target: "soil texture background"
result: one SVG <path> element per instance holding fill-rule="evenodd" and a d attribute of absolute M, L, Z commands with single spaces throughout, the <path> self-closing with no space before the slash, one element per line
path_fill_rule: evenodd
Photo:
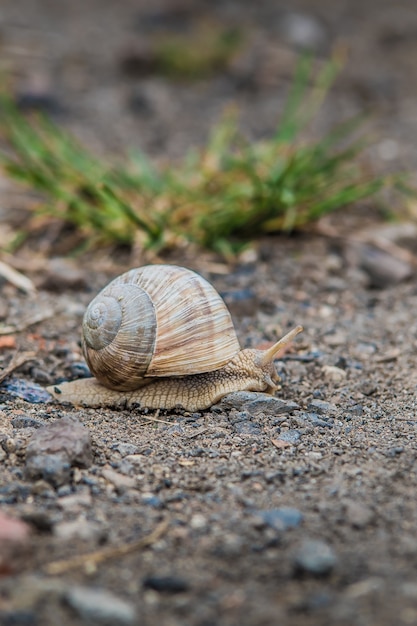
<path fill-rule="evenodd" d="M 276 399 L 241 397 L 199 413 L 92 410 L 29 402 L 13 394 L 33 383 L 42 386 L 87 375 L 80 348 L 80 325 L 85 306 L 108 280 L 142 260 L 140 252 L 65 258 L 65 241 L 52 259 L 33 243 L 15 261 L 37 286 L 36 294 L 25 294 L 4 280 L 0 282 L 0 323 L 23 329 L 12 334 L 14 345 L 0 349 L 0 365 L 6 368 L 16 350 L 35 353 L 0 390 L 0 514 L 0 614 L 1 625 L 159 624 L 165 626 L 253 626 L 288 625 L 403 626 L 417 624 L 417 461 L 416 366 L 417 334 L 416 229 L 412 222 L 400 227 L 385 224 L 369 204 L 332 217 L 318 234 L 265 238 L 231 268 L 211 254 L 176 254 L 168 260 L 200 270 L 226 299 L 242 346 L 266 345 L 298 323 L 306 329 L 276 364 L 282 387 Z M 162 162 L 180 157 L 190 148 L 202 145 L 209 131 L 230 102 L 238 106 L 242 128 L 253 139 L 269 135 L 276 126 L 303 42 L 318 59 L 326 60 L 336 46 L 347 50 L 347 63 L 317 121 L 317 133 L 361 110 L 373 111 L 375 141 L 368 157 L 377 168 L 415 171 L 417 163 L 417 8 L 408 1 L 379 1 L 207 2 L 168 1 L 146 2 L 3 0 L 0 9 L 1 69 L 11 77 L 20 106 L 41 108 L 109 162 L 138 147 Z M 227 68 L 199 81 L 175 81 L 154 73 L 147 63 L 150 41 L 162 33 L 193 32 L 201 23 L 238 25 L 245 34 L 245 44 Z M 24 214 L 25 192 L 0 178 L 0 220 L 3 236 Z"/>

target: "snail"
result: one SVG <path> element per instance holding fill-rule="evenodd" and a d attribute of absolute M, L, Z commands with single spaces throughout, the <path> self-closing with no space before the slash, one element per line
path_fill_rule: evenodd
<path fill-rule="evenodd" d="M 92 301 L 85 312 L 83 323 L 82 351 L 94 378 L 85 378 L 48 387 L 49 393 L 60 402 L 92 407 L 130 407 L 139 403 L 140 407 L 170 409 L 180 407 L 189 411 L 201 410 L 209 407 L 231 392 L 244 390 L 274 392 L 279 381 L 273 362 L 275 356 L 303 329 L 299 325 L 268 350 L 241 349 L 237 339 L 231 316 L 222 298 L 207 280 L 191 270 L 173 265 L 147 265 L 127 272 L 114 279 Z"/>

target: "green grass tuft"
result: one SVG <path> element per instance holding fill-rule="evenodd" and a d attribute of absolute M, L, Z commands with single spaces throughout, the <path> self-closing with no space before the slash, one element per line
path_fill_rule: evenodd
<path fill-rule="evenodd" d="M 266 233 L 288 232 L 305 226 L 326 214 L 376 194 L 388 186 L 401 186 L 393 177 L 368 177 L 363 174 L 358 158 L 367 142 L 357 136 L 363 120 L 359 117 L 344 122 L 319 140 L 308 143 L 301 137 L 316 115 L 339 69 L 337 62 L 329 61 L 314 79 L 312 61 L 303 58 L 299 64 L 283 115 L 275 134 L 267 140 L 250 143 L 238 129 L 236 117 L 229 114 L 214 128 L 204 149 L 188 154 L 181 163 L 158 170 L 144 153 L 137 153 L 123 166 L 110 167 L 91 154 L 64 131 L 43 117 L 25 118 L 5 95 L 1 100 L 0 133 L 10 149 L 0 154 L 0 163 L 10 176 L 41 192 L 46 201 L 36 210 L 77 228 L 82 241 L 88 245 L 107 243 L 131 245 L 138 242 L 145 248 L 159 251 L 165 247 L 188 242 L 229 255 L 235 254 L 243 245 Z"/>

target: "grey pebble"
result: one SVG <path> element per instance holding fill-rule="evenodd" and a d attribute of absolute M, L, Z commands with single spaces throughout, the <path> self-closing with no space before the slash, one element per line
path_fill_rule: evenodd
<path fill-rule="evenodd" d="M 144 579 L 143 583 L 143 587 L 148 589 L 152 589 L 158 592 L 165 593 L 174 594 L 184 592 L 188 590 L 190 586 L 188 582 L 181 577 L 177 576 L 149 576 Z"/>
<path fill-rule="evenodd" d="M 36 383 L 24 380 L 26 379 L 9 378 L 0 383 L 0 391 L 4 392 L 13 397 L 17 397 L 32 403 L 47 403 L 52 402 L 52 397 L 45 389 Z"/>
<path fill-rule="evenodd" d="M 283 16 L 279 24 L 281 33 L 285 40 L 293 46 L 302 50 L 307 50 L 318 51 L 323 49 L 327 39 L 326 32 L 322 23 L 314 15 L 309 13 L 289 12 Z"/>
<path fill-rule="evenodd" d="M 307 407 L 309 411 L 323 415 L 333 415 L 337 412 L 337 408 L 334 404 L 318 399 L 314 399 L 310 401 Z"/>
<path fill-rule="evenodd" d="M 355 244 L 350 244 L 345 253 L 350 264 L 358 267 L 366 273 L 371 287 L 383 289 L 391 285 L 395 285 L 409 278 L 413 275 L 413 268 L 409 262 L 394 256 L 388 252 L 372 245 L 368 244 L 355 242 Z"/>
<path fill-rule="evenodd" d="M 303 418 L 311 424 L 312 426 L 317 427 L 323 427 L 332 428 L 334 423 L 320 418 L 318 416 L 316 413 L 304 413 L 300 416 Z"/>
<path fill-rule="evenodd" d="M 243 420 L 238 422 L 234 425 L 234 429 L 237 434 L 242 435 L 258 435 L 262 434 L 262 429 L 258 424 L 254 423 L 249 420 Z"/>
<path fill-rule="evenodd" d="M 306 573 L 318 576 L 329 574 L 335 566 L 337 561 L 336 555 L 330 545 L 323 541 L 319 540 L 304 540 L 296 552 L 294 559 L 294 564 L 297 572 Z"/>
<path fill-rule="evenodd" d="M 82 620 L 92 624 L 102 624 L 111 626 L 128 625 L 136 623 L 136 617 L 135 610 L 132 604 L 116 596 L 108 590 L 95 589 L 79 586 L 75 586 L 65 591 L 64 598 L 66 602 Z"/>
<path fill-rule="evenodd" d="M 4 611 L 0 610 L 0 624 L 3 626 L 38 626 L 38 620 L 37 616 L 35 612 L 31 610 L 20 610 Z"/>
<path fill-rule="evenodd" d="M 301 434 L 298 430 L 294 429 L 289 429 L 284 431 L 279 434 L 279 439 L 290 443 L 294 444 L 299 442 L 301 438 Z"/>
<path fill-rule="evenodd" d="M 344 501 L 346 515 L 347 519 L 351 525 L 355 528 L 364 528 L 372 522 L 374 515 L 372 509 L 368 505 L 364 503 L 351 500 Z"/>
<path fill-rule="evenodd" d="M 61 454 L 67 457 L 68 461 L 72 464 L 83 467 L 89 467 L 92 462 L 91 440 L 88 429 L 78 420 L 67 417 L 60 419 L 37 430 L 32 436 L 29 441 L 26 452 L 26 458 L 29 459 L 34 456 L 46 454 Z"/>
<path fill-rule="evenodd" d="M 264 524 L 278 530 L 284 531 L 299 526 L 303 519 L 303 515 L 298 509 L 290 507 L 279 507 L 279 508 L 260 510 L 256 511 L 255 516 L 260 518 Z"/>
<path fill-rule="evenodd" d="M 29 441 L 26 451 L 26 471 L 28 478 L 33 479 L 41 478 L 56 487 L 69 483 L 71 476 L 71 466 L 89 467 L 92 462 L 91 440 L 89 432 L 79 421 L 69 418 L 62 418 L 35 431 Z"/>
<path fill-rule="evenodd" d="M 36 455 L 32 456 L 26 460 L 26 474 L 27 478 L 34 480 L 41 478 L 55 487 L 58 487 L 70 481 L 71 475 L 71 466 L 66 456 L 60 453 L 55 454 L 50 454 Z"/>
<path fill-rule="evenodd" d="M 292 401 L 286 401 L 280 398 L 275 397 L 265 393 L 241 391 L 229 394 L 224 397 L 217 406 L 227 410 L 232 408 L 246 411 L 252 416 L 256 416 L 261 413 L 271 416 L 279 414 L 287 414 L 299 409 L 299 405 Z"/>
<path fill-rule="evenodd" d="M 13 427 L 18 429 L 23 428 L 40 428 L 44 426 L 44 422 L 43 422 L 31 417 L 21 416 L 17 416 L 19 417 L 12 418 L 11 423 Z"/>
<path fill-rule="evenodd" d="M 135 445 L 131 443 L 125 442 L 117 442 L 111 446 L 111 450 L 117 451 L 123 457 L 130 455 L 133 455 L 138 454 L 139 450 L 138 446 Z"/>
<path fill-rule="evenodd" d="M 72 378 L 87 378 L 91 377 L 91 373 L 86 363 L 82 362 L 75 362 L 70 365 L 69 370 L 71 379 Z"/>

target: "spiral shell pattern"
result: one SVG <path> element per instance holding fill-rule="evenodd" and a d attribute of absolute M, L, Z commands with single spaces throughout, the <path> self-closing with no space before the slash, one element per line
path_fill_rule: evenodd
<path fill-rule="evenodd" d="M 229 312 L 223 300 L 210 283 L 193 271 L 176 266 L 164 265 L 150 265 L 128 271 L 115 279 L 97 295 L 86 310 L 83 323 L 83 352 L 91 371 L 102 384 L 113 389 L 132 390 L 148 382 L 146 378 L 153 377 L 182 376 L 217 370 L 239 353 L 240 348 Z"/>

